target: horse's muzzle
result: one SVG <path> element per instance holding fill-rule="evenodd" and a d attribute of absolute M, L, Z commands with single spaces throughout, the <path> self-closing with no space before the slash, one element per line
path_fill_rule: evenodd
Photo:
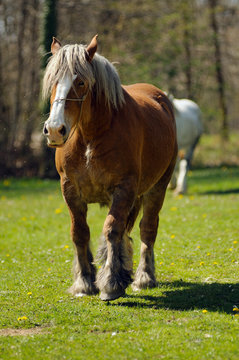
<path fill-rule="evenodd" d="M 54 147 L 54 148 L 63 146 L 67 139 L 68 138 L 67 129 L 65 125 L 61 125 L 60 127 L 53 127 L 46 123 L 45 124 L 43 129 L 43 133 L 47 138 L 47 145 L 50 147 Z"/>

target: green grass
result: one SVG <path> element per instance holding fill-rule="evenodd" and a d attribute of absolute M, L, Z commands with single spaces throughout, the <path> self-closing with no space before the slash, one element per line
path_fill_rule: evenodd
<path fill-rule="evenodd" d="M 239 168 L 219 168 L 193 171 L 189 179 L 189 195 L 175 198 L 169 191 L 166 198 L 160 219 L 159 233 L 155 247 L 156 270 L 159 287 L 135 293 L 128 287 L 126 296 L 110 303 L 101 302 L 97 296 L 74 298 L 66 292 L 72 281 L 71 272 L 73 253 L 70 237 L 70 221 L 67 209 L 62 199 L 58 182 L 46 180 L 11 180 L 0 183 L 0 222 L 1 226 L 0 257 L 0 359 L 55 359 L 191 359 L 239 359 L 238 339 L 239 331 L 239 317 L 235 316 L 234 305 L 239 305 L 239 286 L 238 282 L 239 264 L 238 206 L 239 196 Z M 93 253 L 96 252 L 98 238 L 101 232 L 106 210 L 92 204 L 89 209 L 88 219 L 91 229 Z M 138 264 L 140 244 L 138 226 L 131 232 L 134 240 L 134 268 Z"/>
<path fill-rule="evenodd" d="M 238 147 L 238 140 L 239 132 L 235 130 L 236 131 L 230 132 L 229 137 L 227 141 L 222 141 L 222 138 L 217 134 L 211 135 L 213 134 L 203 134 L 198 145 L 195 150 L 194 163 L 197 167 L 203 167 L 208 166 L 210 167 L 221 166 L 225 164 L 232 166 L 239 166 Z"/>

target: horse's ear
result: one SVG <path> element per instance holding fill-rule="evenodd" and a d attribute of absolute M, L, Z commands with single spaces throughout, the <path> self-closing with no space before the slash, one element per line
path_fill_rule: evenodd
<path fill-rule="evenodd" d="M 87 47 L 86 52 L 87 50 L 87 54 L 89 58 L 88 59 L 89 62 L 91 62 L 93 58 L 95 53 L 97 50 L 97 39 L 98 35 L 95 35 L 88 46 Z"/>
<path fill-rule="evenodd" d="M 53 56 L 61 47 L 61 44 L 59 40 L 54 37 L 53 36 L 53 40 L 51 46 L 51 52 Z"/>

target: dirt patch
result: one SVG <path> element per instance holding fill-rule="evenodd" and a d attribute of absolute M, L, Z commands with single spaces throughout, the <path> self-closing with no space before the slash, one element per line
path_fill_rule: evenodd
<path fill-rule="evenodd" d="M 47 328 L 37 327 L 38 328 L 22 329 L 12 329 L 10 328 L 6 329 L 0 329 L 0 336 L 30 336 L 47 333 Z"/>

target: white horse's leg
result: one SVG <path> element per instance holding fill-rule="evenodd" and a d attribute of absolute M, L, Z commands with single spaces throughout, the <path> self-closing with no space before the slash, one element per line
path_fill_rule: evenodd
<path fill-rule="evenodd" d="M 179 172 L 177 180 L 177 185 L 175 191 L 176 194 L 182 194 L 186 193 L 187 185 L 187 181 L 186 174 L 187 176 L 188 163 L 186 159 L 183 159 L 179 161 Z"/>
<path fill-rule="evenodd" d="M 200 137 L 199 135 L 194 141 L 187 151 L 186 154 L 183 159 L 179 161 L 179 169 L 177 181 L 177 185 L 175 191 L 176 194 L 185 194 L 187 190 L 187 173 L 190 168 L 194 152 L 195 148 L 199 141 Z"/>

